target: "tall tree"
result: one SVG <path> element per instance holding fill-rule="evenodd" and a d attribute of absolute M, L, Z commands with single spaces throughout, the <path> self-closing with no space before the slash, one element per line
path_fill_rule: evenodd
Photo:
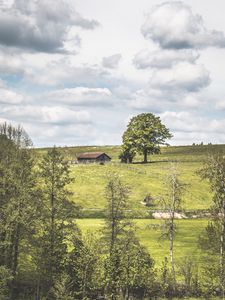
<path fill-rule="evenodd" d="M 26 133 L 20 126 L 16 128 L 9 124 L 3 123 L 5 124 L 0 125 L 0 168 L 0 216 L 1 214 L 0 223 L 0 264 L 8 268 L 11 272 L 13 276 L 13 283 L 15 282 L 18 272 L 18 266 L 20 262 L 21 248 L 22 241 L 28 237 L 30 230 L 32 230 L 32 224 L 36 211 L 35 198 L 36 183 L 33 171 L 34 163 L 32 153 L 28 148 L 31 144 L 29 137 Z M 11 298 L 14 299 L 14 284 L 12 284 L 11 287 Z"/>
<path fill-rule="evenodd" d="M 176 230 L 175 221 L 176 214 L 181 208 L 181 204 L 182 196 L 185 186 L 178 178 L 178 174 L 177 167 L 176 165 L 172 165 L 169 171 L 169 173 L 165 181 L 166 188 L 166 192 L 165 196 L 161 198 L 162 206 L 163 210 L 167 213 L 168 216 L 165 220 L 165 226 L 163 235 L 168 237 L 170 243 L 169 248 L 171 268 L 172 270 L 172 274 L 174 286 L 175 286 L 176 282 L 176 278 L 174 258 L 174 239 Z"/>
<path fill-rule="evenodd" d="M 128 206 L 127 202 L 129 193 L 129 187 L 125 185 L 117 175 L 113 174 L 110 179 L 106 188 L 107 206 L 107 214 L 105 222 L 104 234 L 103 238 L 106 243 L 106 248 L 107 252 L 105 266 L 105 279 L 106 293 L 109 299 L 115 300 L 122 295 L 125 300 L 132 299 L 135 294 L 142 293 L 142 297 L 150 291 L 154 283 L 153 261 L 148 253 L 140 244 L 135 234 L 135 226 L 129 219 L 127 214 Z"/>
<path fill-rule="evenodd" d="M 70 193 L 67 187 L 71 181 L 70 170 L 68 163 L 60 152 L 54 147 L 48 151 L 46 155 L 43 158 L 40 164 L 40 170 L 41 182 L 43 193 L 43 202 L 42 221 L 43 225 L 41 230 L 39 242 L 40 247 L 39 250 L 40 251 L 37 264 L 40 271 L 40 279 L 45 295 L 48 295 L 48 299 L 54 299 L 53 293 L 54 289 L 54 285 L 65 269 L 65 260 L 67 256 L 68 248 L 66 241 L 68 235 L 75 230 L 75 226 L 73 222 L 76 212 L 75 207 L 69 200 Z"/>
<path fill-rule="evenodd" d="M 82 236 L 78 234 L 73 235 L 72 240 L 72 244 L 73 250 L 69 254 L 69 258 L 67 264 L 67 272 L 69 276 L 70 280 L 70 291 L 74 298 L 72 299 L 97 299 L 99 295 L 103 295 L 104 271 L 104 256 L 102 252 L 102 245 L 100 240 L 93 235 L 93 233 L 89 233 L 86 235 Z"/>
<path fill-rule="evenodd" d="M 148 154 L 155 154 L 159 153 L 160 149 L 160 145 L 165 144 L 166 139 L 173 137 L 169 130 L 166 126 L 162 124 L 160 118 L 151 113 L 143 113 L 131 118 L 126 130 L 123 135 L 123 147 L 126 151 L 125 153 L 127 158 L 129 153 L 133 155 L 136 152 L 143 154 L 144 158 L 144 163 L 147 163 Z"/>
<path fill-rule="evenodd" d="M 217 154 L 209 157 L 204 166 L 200 172 L 201 176 L 209 181 L 211 188 L 212 192 L 214 193 L 213 198 L 213 204 L 211 208 L 212 215 L 213 219 L 213 223 L 209 223 L 206 229 L 206 236 L 201 240 L 202 247 L 204 247 L 203 239 L 207 242 L 207 248 L 211 250 L 212 249 L 214 250 L 214 254 L 219 254 L 220 285 L 223 297 L 225 292 L 225 270 L 224 272 L 225 264 L 225 156 L 222 154 Z"/>

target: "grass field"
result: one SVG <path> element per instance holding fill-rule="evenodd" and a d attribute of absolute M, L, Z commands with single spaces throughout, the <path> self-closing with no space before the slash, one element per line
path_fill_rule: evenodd
<path fill-rule="evenodd" d="M 160 268 L 165 257 L 169 258 L 169 241 L 161 237 L 162 233 L 163 221 L 149 218 L 152 211 L 159 209 L 159 204 L 157 200 L 165 194 L 166 188 L 164 183 L 166 177 L 170 171 L 171 163 L 176 163 L 179 171 L 180 180 L 187 185 L 186 190 L 183 196 L 183 208 L 186 213 L 190 212 L 198 214 L 201 210 L 207 210 L 211 206 L 212 200 L 212 196 L 209 185 L 206 181 L 202 181 L 197 173 L 202 167 L 205 160 L 209 154 L 221 152 L 225 152 L 225 145 L 209 145 L 205 146 L 196 146 L 162 147 L 161 154 L 150 157 L 150 163 L 146 164 L 141 163 L 142 157 L 138 156 L 133 164 L 121 164 L 118 158 L 120 151 L 120 146 L 109 146 L 99 147 L 95 146 L 81 147 L 68 147 L 59 149 L 67 156 L 68 160 L 74 160 L 78 153 L 97 151 L 105 152 L 112 157 L 112 162 L 104 165 L 94 164 L 71 164 L 71 171 L 74 181 L 70 186 L 70 190 L 73 192 L 72 201 L 81 207 L 80 219 L 76 220 L 83 233 L 90 231 L 95 232 L 99 235 L 104 223 L 104 211 L 106 204 L 105 189 L 110 173 L 118 173 L 124 183 L 130 186 L 131 190 L 129 200 L 129 208 L 133 215 L 133 221 L 137 228 L 136 233 L 141 242 L 148 250 L 155 261 L 157 268 Z M 174 250 L 175 264 L 183 260 L 187 257 L 192 260 L 198 262 L 202 265 L 204 264 L 203 254 L 198 247 L 198 242 L 199 236 L 204 230 L 208 222 L 208 219 L 193 219 L 176 220 L 177 230 L 174 243 Z M 141 203 L 149 192 L 154 199 L 154 205 L 150 207 L 146 207 Z M 48 150 L 46 149 L 37 149 L 40 156 Z M 194 300 L 198 298 L 185 298 L 190 300 Z"/>
<path fill-rule="evenodd" d="M 176 220 L 177 229 L 177 233 L 175 239 L 174 248 L 175 250 L 174 254 L 176 260 L 180 260 L 187 256 L 200 262 L 201 260 L 201 252 L 198 247 L 198 240 L 199 236 L 206 226 L 208 221 L 204 219 L 198 219 L 194 220 L 189 219 L 189 220 Z M 163 222 L 159 220 L 141 219 L 135 219 L 134 222 L 137 227 L 137 235 L 140 239 L 141 243 L 147 248 L 152 256 L 155 260 L 157 264 L 161 264 L 165 257 L 169 257 L 169 244 L 168 240 L 160 238 Z M 77 222 L 78 225 L 84 233 L 88 231 L 97 232 L 101 229 L 104 223 L 104 219 L 78 219 Z"/>
<path fill-rule="evenodd" d="M 104 221 L 98 211 L 103 212 L 106 204 L 105 193 L 105 189 L 108 179 L 110 173 L 118 173 L 123 181 L 130 186 L 131 190 L 129 201 L 129 208 L 132 212 L 135 219 L 134 221 L 137 226 L 137 234 L 140 239 L 142 244 L 146 246 L 155 260 L 159 265 L 169 253 L 169 246 L 168 241 L 164 239 L 160 239 L 161 233 L 162 221 L 159 220 L 149 219 L 149 211 L 159 209 L 157 201 L 155 199 L 155 205 L 150 208 L 146 207 L 141 203 L 146 195 L 149 193 L 156 199 L 165 194 L 165 178 L 169 173 L 171 163 L 176 163 L 180 174 L 180 180 L 187 184 L 186 192 L 183 197 L 183 209 L 186 211 L 196 211 L 209 209 L 212 200 L 212 195 L 210 191 L 209 185 L 206 181 L 202 181 L 197 172 L 202 166 L 204 161 L 209 154 L 225 151 L 225 145 L 209 145 L 205 146 L 196 146 L 162 147 L 161 154 L 150 157 L 151 162 L 147 164 L 141 164 L 142 157 L 140 155 L 133 164 L 121 164 L 118 158 L 120 151 L 120 146 L 109 146 L 99 147 L 95 146 L 81 147 L 73 147 L 59 148 L 70 160 L 74 160 L 77 153 L 96 151 L 106 152 L 112 158 L 112 162 L 104 165 L 94 164 L 71 164 L 71 169 L 74 182 L 69 186 L 73 193 L 72 200 L 82 208 L 80 217 L 77 221 L 83 232 L 89 230 L 96 231 L 100 230 Z M 198 239 L 200 234 L 204 229 L 208 221 L 205 219 L 185 219 L 176 221 L 178 228 L 174 246 L 176 259 L 178 260 L 188 256 L 200 261 L 202 256 L 198 246 Z M 37 152 L 41 155 L 47 151 L 47 149 L 38 149 Z"/>
<path fill-rule="evenodd" d="M 75 179 L 70 188 L 73 193 L 72 200 L 83 208 L 83 216 L 92 217 L 102 217 L 98 212 L 104 209 L 106 203 L 105 196 L 105 188 L 109 174 L 115 172 L 119 174 L 124 182 L 130 186 L 131 190 L 129 202 L 130 209 L 134 212 L 134 217 L 148 217 L 149 211 L 141 202 L 149 192 L 153 197 L 157 199 L 165 194 L 165 187 L 164 182 L 172 163 L 176 162 L 180 175 L 180 180 L 187 184 L 186 192 L 183 197 L 183 209 L 192 211 L 197 210 L 204 210 L 210 208 L 212 196 L 207 182 L 201 180 L 197 173 L 208 154 L 216 152 L 225 151 L 225 145 L 207 145 L 205 146 L 178 146 L 162 147 L 161 154 L 148 157 L 151 162 L 147 164 L 141 164 L 142 157 L 138 156 L 133 164 L 121 164 L 118 158 L 120 151 L 120 146 L 97 146 L 69 147 L 59 148 L 70 160 L 74 160 L 78 153 L 93 151 L 100 151 L 105 152 L 112 157 L 112 162 L 104 165 L 94 164 L 82 165 L 75 164 L 71 165 L 72 175 Z M 48 149 L 39 149 L 36 151 L 40 154 L 45 153 Z M 159 207 L 156 199 L 155 204 L 151 209 L 155 210 Z"/>

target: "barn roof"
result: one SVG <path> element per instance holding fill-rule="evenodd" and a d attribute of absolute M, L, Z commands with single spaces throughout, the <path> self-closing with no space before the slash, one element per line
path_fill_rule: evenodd
<path fill-rule="evenodd" d="M 110 158 L 106 153 L 102 152 L 87 152 L 85 153 L 84 153 L 77 155 L 77 158 L 80 159 L 96 159 L 102 155 L 104 154 Z"/>

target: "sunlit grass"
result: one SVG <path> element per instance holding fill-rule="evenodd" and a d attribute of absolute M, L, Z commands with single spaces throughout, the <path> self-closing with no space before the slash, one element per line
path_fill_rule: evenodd
<path fill-rule="evenodd" d="M 178 261 L 186 257 L 190 257 L 197 261 L 201 261 L 201 252 L 198 246 L 198 242 L 199 236 L 206 226 L 208 221 L 204 219 L 190 220 L 176 220 L 177 232 L 175 237 L 174 248 L 174 252 L 175 260 Z M 157 264 L 161 264 L 165 257 L 169 257 L 169 242 L 166 238 L 161 238 L 162 232 L 163 221 L 159 220 L 141 219 L 135 219 L 134 222 L 137 228 L 137 232 L 136 233 L 141 242 L 148 250 L 152 256 L 155 260 Z M 104 223 L 104 219 L 78 219 L 77 222 L 83 233 L 90 231 L 100 234 L 100 230 L 102 229 Z"/>
<path fill-rule="evenodd" d="M 145 164 L 141 164 L 142 156 L 137 156 L 136 161 L 132 164 L 121 164 L 118 158 L 120 151 L 120 146 L 93 146 L 71 147 L 65 147 L 59 148 L 66 156 L 70 160 L 75 160 L 76 154 L 85 152 L 98 151 L 105 152 L 112 157 L 112 162 L 104 165 L 94 164 L 81 165 L 73 164 L 71 166 L 72 175 L 75 179 L 70 188 L 73 193 L 72 200 L 81 206 L 85 211 L 92 211 L 92 217 L 93 212 L 104 209 L 106 203 L 105 196 L 105 188 L 108 176 L 111 172 L 115 172 L 119 174 L 124 183 L 128 184 L 131 189 L 129 204 L 131 210 L 133 210 L 136 217 L 148 217 L 148 209 L 143 206 L 142 202 L 146 195 L 150 193 L 157 200 L 165 194 L 165 184 L 164 186 L 165 177 L 169 174 L 171 163 L 176 163 L 180 174 L 180 178 L 187 186 L 186 191 L 183 196 L 183 209 L 188 210 L 201 210 L 210 208 L 212 196 L 207 182 L 201 180 L 197 172 L 202 166 L 203 162 L 208 154 L 221 151 L 225 151 L 225 145 L 207 145 L 205 146 L 186 146 L 162 147 L 161 154 L 148 157 L 151 163 Z M 40 155 L 46 152 L 48 149 L 38 149 L 37 151 Z M 155 206 L 149 209 L 155 210 L 159 208 L 157 201 L 155 201 Z"/>

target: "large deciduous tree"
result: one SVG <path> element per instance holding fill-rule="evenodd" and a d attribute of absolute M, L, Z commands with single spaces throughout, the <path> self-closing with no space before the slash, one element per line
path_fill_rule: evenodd
<path fill-rule="evenodd" d="M 147 158 L 148 154 L 155 154 L 159 153 L 160 149 L 160 145 L 165 144 L 166 139 L 172 138 L 172 135 L 167 127 L 163 124 L 161 122 L 160 118 L 151 113 L 143 113 L 131 118 L 126 130 L 123 135 L 123 153 L 121 154 L 121 158 L 123 155 L 123 161 L 130 162 L 130 153 L 133 159 L 133 154 L 137 152 L 144 155 L 144 163 L 147 163 Z M 126 150 L 124 153 L 124 149 Z"/>

